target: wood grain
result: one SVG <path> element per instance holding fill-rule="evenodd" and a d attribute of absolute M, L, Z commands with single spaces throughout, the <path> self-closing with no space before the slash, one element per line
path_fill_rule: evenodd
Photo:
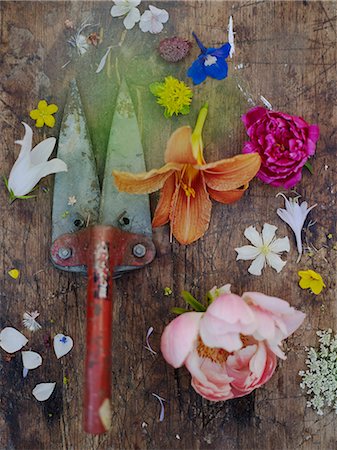
<path fill-rule="evenodd" d="M 333 1 L 296 1 L 290 2 L 249 0 L 238 2 L 217 1 L 161 2 L 172 14 L 167 32 L 188 36 L 193 29 L 208 43 L 218 45 L 225 41 L 229 14 L 233 15 L 236 34 L 236 54 L 230 64 L 230 75 L 227 81 L 237 93 L 239 83 L 245 94 L 243 103 L 228 100 L 223 106 L 223 122 L 214 133 L 211 124 L 219 113 L 211 112 L 205 139 L 209 161 L 239 152 L 246 137 L 239 117 L 241 109 L 250 107 L 247 99 L 259 104 L 261 94 L 277 109 L 304 116 L 310 122 L 320 124 L 321 136 L 313 163 L 315 175 L 305 174 L 297 190 L 310 204 L 319 203 L 311 216 L 317 223 L 305 233 L 306 242 L 318 249 L 297 264 L 294 241 L 289 230 L 276 216 L 276 209 L 282 203 L 274 197 L 277 191 L 255 180 L 242 201 L 230 206 L 214 204 L 210 229 L 203 239 L 187 247 L 167 243 L 167 229 L 157 232 L 161 254 L 150 267 L 118 280 L 114 303 L 113 370 L 113 430 L 100 438 L 85 435 L 82 430 L 82 386 L 85 322 L 85 279 L 78 275 L 61 273 L 49 261 L 52 177 L 45 180 L 40 185 L 49 188 L 49 192 L 38 191 L 38 199 L 9 204 L 3 184 L 0 191 L 1 278 L 0 283 L 0 328 L 11 326 L 21 329 L 22 312 L 39 309 L 43 329 L 30 338 L 31 347 L 43 355 L 44 365 L 23 379 L 20 353 L 8 362 L 2 351 L 0 362 L 0 448 L 24 450 L 59 449 L 185 449 L 328 450 L 337 449 L 337 437 L 334 412 L 321 417 L 306 408 L 306 398 L 299 386 L 298 371 L 304 368 L 305 345 L 314 345 L 316 329 L 330 327 L 337 331 L 335 287 L 336 283 L 336 251 L 332 248 L 337 239 L 335 226 L 337 101 L 336 56 L 337 3 Z M 247 397 L 222 403 L 211 403 L 198 396 L 190 386 L 190 377 L 185 369 L 174 370 L 165 363 L 159 352 L 160 334 L 172 316 L 169 311 L 172 306 L 183 306 L 179 294 L 184 288 L 201 298 L 210 287 L 230 281 L 234 291 L 256 290 L 282 297 L 308 314 L 305 325 L 288 340 L 289 358 L 280 364 L 271 382 Z M 71 18 L 78 24 L 90 14 L 105 26 L 112 26 L 109 11 L 112 2 L 13 2 L 1 2 L 0 97 L 1 174 L 7 175 L 18 154 L 14 141 L 22 137 L 21 120 L 31 122 L 27 115 L 41 97 L 56 101 L 62 107 L 72 68 L 61 69 L 68 56 L 63 21 Z M 292 244 L 287 266 L 279 276 L 268 268 L 261 277 L 248 276 L 246 262 L 236 263 L 234 248 L 244 244 L 243 231 L 247 225 L 263 226 L 264 221 L 278 225 L 280 235 L 289 234 Z M 323 275 L 328 288 L 316 299 L 298 288 L 297 270 L 311 267 Z M 57 362 L 47 339 L 59 332 L 71 335 L 76 343 L 70 355 Z M 31 395 L 34 385 L 42 381 L 57 381 L 56 391 L 49 401 L 38 404 Z M 144 347 L 146 331 L 152 325 L 155 330 L 150 342 L 159 353 L 154 358 Z M 167 399 L 164 422 L 159 423 L 159 405 L 152 392 Z M 217 81 L 208 83 L 210 105 L 217 104 Z M 163 155 L 158 150 L 149 154 L 148 164 L 159 166 Z M 235 120 L 228 122 L 226 114 L 235 103 L 238 112 Z M 21 270 L 20 279 L 15 281 L 6 272 L 14 267 Z M 37 142 L 52 132 L 33 131 Z M 165 298 L 163 290 L 166 285 L 172 287 L 173 295 Z M 158 138 L 155 130 L 154 144 L 167 137 Z"/>

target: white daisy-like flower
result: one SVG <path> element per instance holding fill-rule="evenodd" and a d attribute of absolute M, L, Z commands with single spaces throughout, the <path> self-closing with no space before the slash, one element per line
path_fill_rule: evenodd
<path fill-rule="evenodd" d="M 290 246 L 288 237 L 277 239 L 276 240 L 275 235 L 277 228 L 276 226 L 265 223 L 262 232 L 261 236 L 252 225 L 245 230 L 244 235 L 253 245 L 247 245 L 239 248 L 235 248 L 235 250 L 238 254 L 236 260 L 254 260 L 247 271 L 253 275 L 261 275 L 262 270 L 267 264 L 273 268 L 279 273 L 287 262 L 282 260 L 279 254 L 283 252 L 289 252 Z"/>
<path fill-rule="evenodd" d="M 164 9 L 159 9 L 154 6 L 150 5 L 148 10 L 143 13 L 140 19 L 139 28 L 140 26 L 141 31 L 145 32 L 149 32 L 153 34 L 159 34 L 163 29 L 163 24 L 169 20 L 169 16 L 168 12 Z"/>
<path fill-rule="evenodd" d="M 276 195 L 280 195 L 284 198 L 285 202 L 285 209 L 279 208 L 277 209 L 277 213 L 280 218 L 290 226 L 293 231 L 295 235 L 296 240 L 297 248 L 299 255 L 297 261 L 298 262 L 300 261 L 303 251 L 301 234 L 305 220 L 310 211 L 318 205 L 316 204 L 308 208 L 308 203 L 305 201 L 299 204 L 298 197 L 294 198 L 287 198 L 282 192 Z"/>
<path fill-rule="evenodd" d="M 69 196 L 68 199 L 68 205 L 71 206 L 75 205 L 77 201 L 76 197 L 73 195 L 71 196 Z"/>
<path fill-rule="evenodd" d="M 40 324 L 35 320 L 39 315 L 39 313 L 38 311 L 34 311 L 32 312 L 25 312 L 23 315 L 23 325 L 29 330 L 33 332 L 34 332 L 42 328 Z"/>
<path fill-rule="evenodd" d="M 120 17 L 125 16 L 123 23 L 126 29 L 130 30 L 134 27 L 136 23 L 140 21 L 140 12 L 137 7 L 141 2 L 141 0 L 114 0 L 115 5 L 111 9 L 110 13 L 112 17 Z"/>

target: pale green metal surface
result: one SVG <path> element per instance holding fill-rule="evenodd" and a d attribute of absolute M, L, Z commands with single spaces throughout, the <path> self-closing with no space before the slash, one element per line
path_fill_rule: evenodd
<path fill-rule="evenodd" d="M 143 148 L 134 106 L 126 82 L 122 81 L 118 95 L 110 132 L 106 160 L 101 201 L 99 222 L 103 224 L 107 224 L 115 226 L 126 231 L 148 235 L 152 235 L 150 208 L 148 195 L 136 195 L 119 192 L 115 185 L 112 175 L 112 170 L 118 170 L 137 173 L 146 171 Z"/>
<path fill-rule="evenodd" d="M 61 235 L 67 233 L 74 232 L 81 228 L 98 222 L 100 191 L 95 161 L 88 128 L 79 91 L 75 80 L 71 81 L 59 136 L 57 156 L 67 164 L 69 171 L 56 174 L 55 179 L 52 218 L 52 237 L 53 241 Z M 69 204 L 69 197 L 75 197 L 76 202 L 73 206 Z"/>

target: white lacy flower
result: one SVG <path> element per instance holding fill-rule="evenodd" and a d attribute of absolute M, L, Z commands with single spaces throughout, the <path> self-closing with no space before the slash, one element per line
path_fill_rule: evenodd
<path fill-rule="evenodd" d="M 8 181 L 8 188 L 11 194 L 15 198 L 19 198 L 24 196 L 30 192 L 42 178 L 50 174 L 65 171 L 67 171 L 67 166 L 62 160 L 55 158 L 49 161 L 48 160 L 54 148 L 56 141 L 54 137 L 45 139 L 32 149 L 32 129 L 26 123 L 22 122 L 25 128 L 25 135 L 22 141 L 16 141 L 16 143 L 21 145 L 21 151 L 10 173 Z"/>
<path fill-rule="evenodd" d="M 159 9 L 154 6 L 150 5 L 148 10 L 143 13 L 140 19 L 140 24 L 139 22 L 140 29 L 144 32 L 149 32 L 153 34 L 159 34 L 163 29 L 163 24 L 169 20 L 169 16 L 168 12 L 164 9 Z"/>
<path fill-rule="evenodd" d="M 253 245 L 248 245 L 235 249 L 238 254 L 236 260 L 254 260 L 248 269 L 248 272 L 254 275 L 261 275 L 262 270 L 267 263 L 279 273 L 287 263 L 280 258 L 279 254 L 285 251 L 289 252 L 290 246 L 288 236 L 280 239 L 275 239 L 275 234 L 278 227 L 265 223 L 262 232 L 261 236 L 252 225 L 245 230 L 244 235 Z"/>
<path fill-rule="evenodd" d="M 299 204 L 298 197 L 294 198 L 287 198 L 282 192 L 276 195 L 281 195 L 285 201 L 285 208 L 287 209 L 278 208 L 277 211 L 278 216 L 291 227 L 295 235 L 299 256 L 296 262 L 299 262 L 303 252 L 301 234 L 304 223 L 308 214 L 313 208 L 317 206 L 316 204 L 308 208 L 308 203 L 305 201 Z"/>
<path fill-rule="evenodd" d="M 140 21 L 140 12 L 137 7 L 141 2 L 141 0 L 114 0 L 115 5 L 111 9 L 110 13 L 112 17 L 118 17 L 125 16 L 123 23 L 125 28 L 129 30 L 133 28 L 136 23 Z"/>
<path fill-rule="evenodd" d="M 40 324 L 35 320 L 39 315 L 39 313 L 38 311 L 34 311 L 32 312 L 25 312 L 23 315 L 23 325 L 29 330 L 33 332 L 34 332 L 42 328 Z"/>

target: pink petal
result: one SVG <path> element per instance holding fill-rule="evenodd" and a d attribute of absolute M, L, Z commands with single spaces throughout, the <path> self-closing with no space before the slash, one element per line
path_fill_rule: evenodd
<path fill-rule="evenodd" d="M 241 118 L 246 128 L 247 129 L 257 121 L 266 115 L 267 109 L 259 106 L 255 107 L 250 110 L 244 115 Z"/>

